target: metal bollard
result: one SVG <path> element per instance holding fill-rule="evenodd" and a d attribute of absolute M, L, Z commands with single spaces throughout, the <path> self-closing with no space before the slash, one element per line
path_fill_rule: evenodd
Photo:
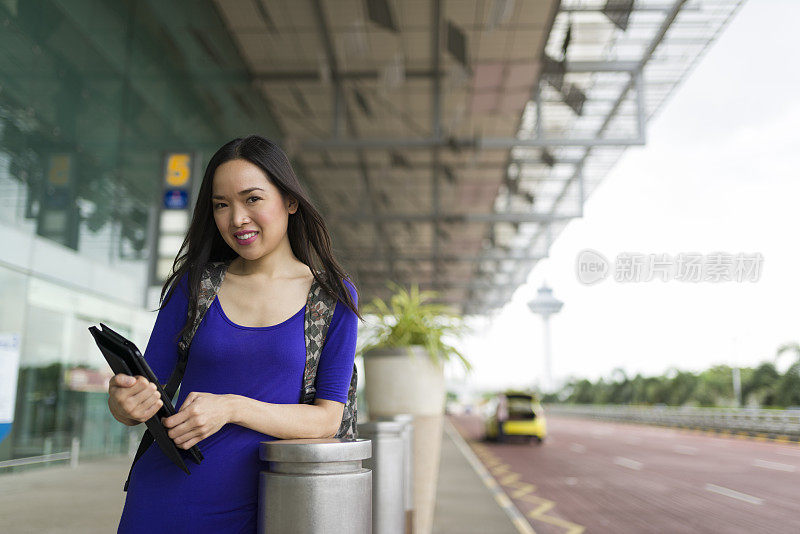
<path fill-rule="evenodd" d="M 404 453 L 405 445 L 402 434 L 405 424 L 397 421 L 377 421 L 358 424 L 358 432 L 360 436 L 371 439 L 373 444 L 373 454 L 371 459 L 365 462 L 365 466 L 371 468 L 373 472 L 372 500 L 373 512 L 373 534 L 403 534 L 405 529 L 404 482 Z"/>
<path fill-rule="evenodd" d="M 413 528 L 414 491 L 413 484 L 414 477 L 413 468 L 413 415 L 409 414 L 401 414 L 393 416 L 392 420 L 400 422 L 404 424 L 404 429 L 402 433 L 405 445 L 404 450 L 404 486 L 405 534 L 413 534 Z"/>
<path fill-rule="evenodd" d="M 267 462 L 267 469 L 260 473 L 259 490 L 258 534 L 340 534 L 344 532 L 356 534 L 370 534 L 372 530 L 372 508 L 371 503 L 372 471 L 362 466 L 362 462 L 372 456 L 372 442 L 367 439 L 347 440 L 346 439 L 299 439 L 262 442 L 260 448 L 260 460 Z"/>

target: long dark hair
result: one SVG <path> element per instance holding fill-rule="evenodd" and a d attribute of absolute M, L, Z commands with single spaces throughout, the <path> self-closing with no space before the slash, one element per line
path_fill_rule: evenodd
<path fill-rule="evenodd" d="M 272 184 L 280 190 L 284 200 L 288 194 L 297 200 L 298 207 L 295 213 L 289 215 L 287 231 L 292 251 L 299 260 L 310 267 L 314 277 L 320 285 L 329 295 L 341 301 L 363 321 L 342 279 L 350 278 L 337 262 L 331 249 L 331 240 L 324 221 L 299 182 L 286 155 L 276 143 L 256 134 L 243 138 L 237 138 L 223 145 L 211 158 L 206 168 L 189 228 L 173 265 L 172 272 L 162 288 L 160 310 L 169 301 L 179 280 L 188 270 L 189 306 L 189 317 L 194 317 L 197 311 L 202 269 L 208 262 L 223 261 L 229 262 L 239 255 L 223 240 L 215 223 L 212 208 L 212 186 L 214 174 L 220 165 L 234 159 L 245 160 L 257 166 L 265 173 Z M 312 248 L 324 268 L 325 276 L 319 276 L 317 264 L 312 254 Z M 188 318 L 177 339 L 181 337 L 192 327 Z"/>

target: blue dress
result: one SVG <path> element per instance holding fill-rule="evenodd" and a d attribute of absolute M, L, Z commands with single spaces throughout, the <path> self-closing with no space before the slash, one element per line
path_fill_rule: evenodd
<path fill-rule="evenodd" d="M 118 530 L 119 533 L 161 532 L 180 533 L 255 533 L 257 524 L 257 502 L 259 473 L 262 468 L 258 455 L 259 442 L 277 439 L 237 424 L 226 424 L 218 432 L 197 443 L 205 459 L 199 464 L 185 460 L 191 474 L 187 475 L 171 462 L 156 445 L 150 446 L 133 468 Z M 219 394 L 235 394 L 270 403 L 298 404 L 306 356 L 304 329 L 305 306 L 284 322 L 269 327 L 248 327 L 235 324 L 226 315 L 216 298 L 202 321 L 192 342 L 184 378 L 176 404 L 176 410 L 191 391 Z M 345 403 L 352 372 L 356 343 L 358 317 L 341 302 L 337 302 L 321 355 L 316 382 L 317 397 Z M 183 276 L 166 306 L 159 312 L 144 355 L 159 380 L 166 382 L 177 360 L 176 336 L 185 322 L 188 304 L 187 276 Z M 358 297 L 351 282 L 344 280 L 355 304 Z"/>

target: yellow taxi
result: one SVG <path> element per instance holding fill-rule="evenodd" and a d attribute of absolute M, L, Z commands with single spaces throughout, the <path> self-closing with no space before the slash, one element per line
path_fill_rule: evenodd
<path fill-rule="evenodd" d="M 488 405 L 488 411 L 485 423 L 485 434 L 487 439 L 500 442 L 507 441 L 510 436 L 521 436 L 528 442 L 534 441 L 538 444 L 542 443 L 546 435 L 546 423 L 542 407 L 535 395 L 528 393 L 516 391 L 506 391 L 495 396 Z"/>

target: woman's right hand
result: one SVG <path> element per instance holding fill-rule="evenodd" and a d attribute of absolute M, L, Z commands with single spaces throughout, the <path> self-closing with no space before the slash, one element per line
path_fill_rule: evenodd
<path fill-rule="evenodd" d="M 163 404 L 156 385 L 141 376 L 134 377 L 124 374 L 117 374 L 109 381 L 109 398 L 108 402 L 111 413 L 117 420 L 129 426 L 133 426 L 146 421 L 155 415 Z"/>

